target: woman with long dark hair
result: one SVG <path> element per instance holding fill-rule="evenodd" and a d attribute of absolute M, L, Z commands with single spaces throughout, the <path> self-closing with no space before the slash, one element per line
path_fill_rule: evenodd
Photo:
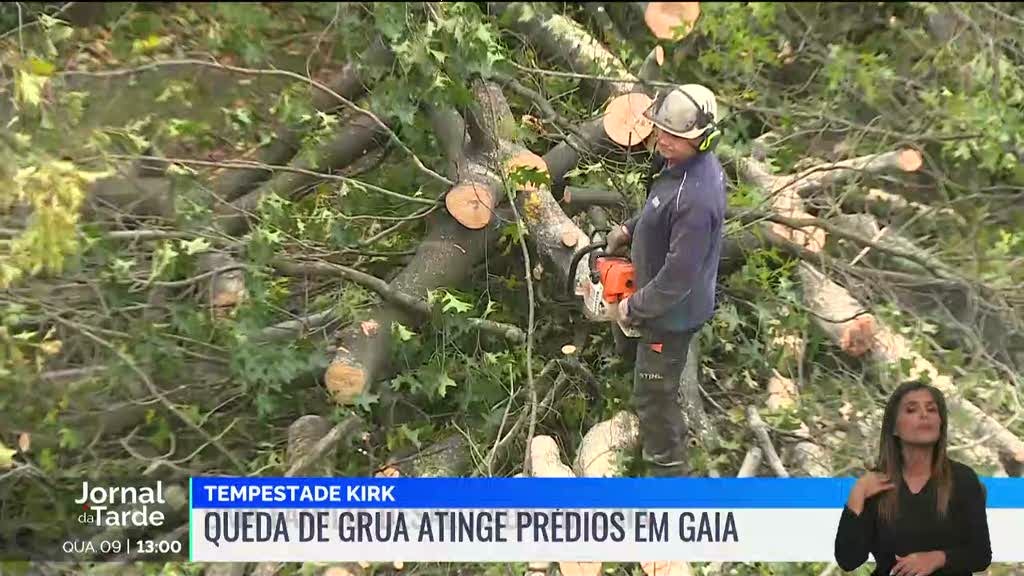
<path fill-rule="evenodd" d="M 987 521 L 985 489 L 975 472 L 964 464 L 949 458 L 946 453 L 948 417 L 944 395 L 937 389 L 920 381 L 900 385 L 889 400 L 884 413 L 876 468 L 859 479 L 851 490 L 841 517 L 835 541 L 835 557 L 839 567 L 848 572 L 857 569 L 872 555 L 876 564 L 874 576 L 942 576 L 967 575 L 986 570 L 991 562 L 991 548 Z"/>

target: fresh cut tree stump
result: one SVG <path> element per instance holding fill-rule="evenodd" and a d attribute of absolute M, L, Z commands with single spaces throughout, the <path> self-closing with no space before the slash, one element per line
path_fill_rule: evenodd
<path fill-rule="evenodd" d="M 631 92 L 613 98 L 609 103 L 603 117 L 603 126 L 608 137 L 614 142 L 624 147 L 632 147 L 644 143 L 653 131 L 653 123 L 643 115 L 653 105 L 653 99 L 645 93 L 639 92 Z"/>
<path fill-rule="evenodd" d="M 647 2 L 644 11 L 644 19 L 645 23 L 655 37 L 661 40 L 676 40 L 686 36 L 693 30 L 700 15 L 700 2 Z M 680 26 L 684 27 L 681 36 L 676 37 L 676 31 Z"/>

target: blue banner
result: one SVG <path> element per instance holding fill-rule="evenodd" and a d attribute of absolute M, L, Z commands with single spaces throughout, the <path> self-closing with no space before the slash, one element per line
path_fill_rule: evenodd
<path fill-rule="evenodd" d="M 197 477 L 190 480 L 192 509 L 217 508 L 351 508 L 355 509 L 534 508 L 584 509 L 589 508 L 729 508 L 842 508 L 855 481 L 850 478 L 512 478 L 273 478 Z M 1024 479 L 982 478 L 988 493 L 987 508 L 1024 508 Z"/>

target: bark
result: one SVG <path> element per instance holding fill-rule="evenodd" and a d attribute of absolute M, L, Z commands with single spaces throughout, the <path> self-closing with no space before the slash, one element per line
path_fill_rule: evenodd
<path fill-rule="evenodd" d="M 98 220 L 102 218 L 121 219 L 125 217 L 134 218 L 154 218 L 160 220 L 173 221 L 175 216 L 175 199 L 173 185 L 169 179 L 161 177 L 145 177 L 133 173 L 124 175 L 113 176 L 94 182 L 83 208 L 82 217 L 86 220 Z"/>
<path fill-rule="evenodd" d="M 695 335 L 691 340 L 687 356 L 687 360 L 681 378 L 681 389 L 684 421 L 687 425 L 692 444 L 699 445 L 709 452 L 716 450 L 720 446 L 721 440 L 713 421 L 705 411 L 700 392 L 700 357 L 701 351 L 699 335 Z"/>
<path fill-rule="evenodd" d="M 628 201 L 624 196 L 612 190 L 571 186 L 565 186 L 561 201 L 567 213 L 573 213 L 581 211 L 593 206 L 619 206 L 624 204 Z"/>
<path fill-rule="evenodd" d="M 570 71 L 583 74 L 618 78 L 622 81 L 610 82 L 585 80 L 580 83 L 601 103 L 611 97 L 631 91 L 637 80 L 617 59 L 581 26 L 571 19 L 560 15 L 544 12 L 539 4 L 516 2 L 509 3 L 491 2 L 487 4 L 492 11 L 508 21 L 509 26 L 527 37 L 545 57 L 563 64 Z"/>
<path fill-rule="evenodd" d="M 622 476 L 624 469 L 622 459 L 624 455 L 635 449 L 640 440 L 639 420 L 635 414 L 622 410 L 608 420 L 603 421 L 592 427 L 585 435 L 578 448 L 573 467 L 576 476 L 597 477 L 611 477 Z"/>
<path fill-rule="evenodd" d="M 310 437 L 305 437 L 306 442 L 302 442 L 302 433 L 316 433 L 321 431 L 322 424 L 308 420 L 300 424 L 293 430 L 289 429 L 289 446 L 292 450 L 289 455 L 290 464 L 285 476 L 290 477 L 309 475 L 314 466 L 329 473 L 332 468 L 331 464 L 330 453 L 337 448 L 339 443 L 359 429 L 362 424 L 361 419 L 355 416 L 350 416 L 335 426 L 322 437 L 314 443 L 309 442 Z"/>
<path fill-rule="evenodd" d="M 288 428 L 288 465 L 290 469 L 301 461 L 307 461 L 310 454 L 314 453 L 316 444 L 322 440 L 331 431 L 330 422 L 326 419 L 317 415 L 305 415 L 294 421 Z M 315 476 L 329 476 L 330 467 L 326 461 L 313 462 L 299 470 L 300 474 Z"/>
<path fill-rule="evenodd" d="M 418 453 L 416 457 L 397 465 L 398 469 L 406 476 L 423 478 L 440 477 L 459 477 L 467 472 L 471 463 L 471 450 L 462 434 L 456 433 L 451 433 L 439 441 L 427 447 Z"/>

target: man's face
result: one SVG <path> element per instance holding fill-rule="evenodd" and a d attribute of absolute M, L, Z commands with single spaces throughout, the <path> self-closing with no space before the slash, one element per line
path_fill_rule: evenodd
<path fill-rule="evenodd" d="M 694 156 L 697 152 L 696 145 L 693 141 L 678 137 L 656 128 L 657 138 L 656 142 L 657 150 L 665 159 L 671 162 L 682 162 Z"/>

